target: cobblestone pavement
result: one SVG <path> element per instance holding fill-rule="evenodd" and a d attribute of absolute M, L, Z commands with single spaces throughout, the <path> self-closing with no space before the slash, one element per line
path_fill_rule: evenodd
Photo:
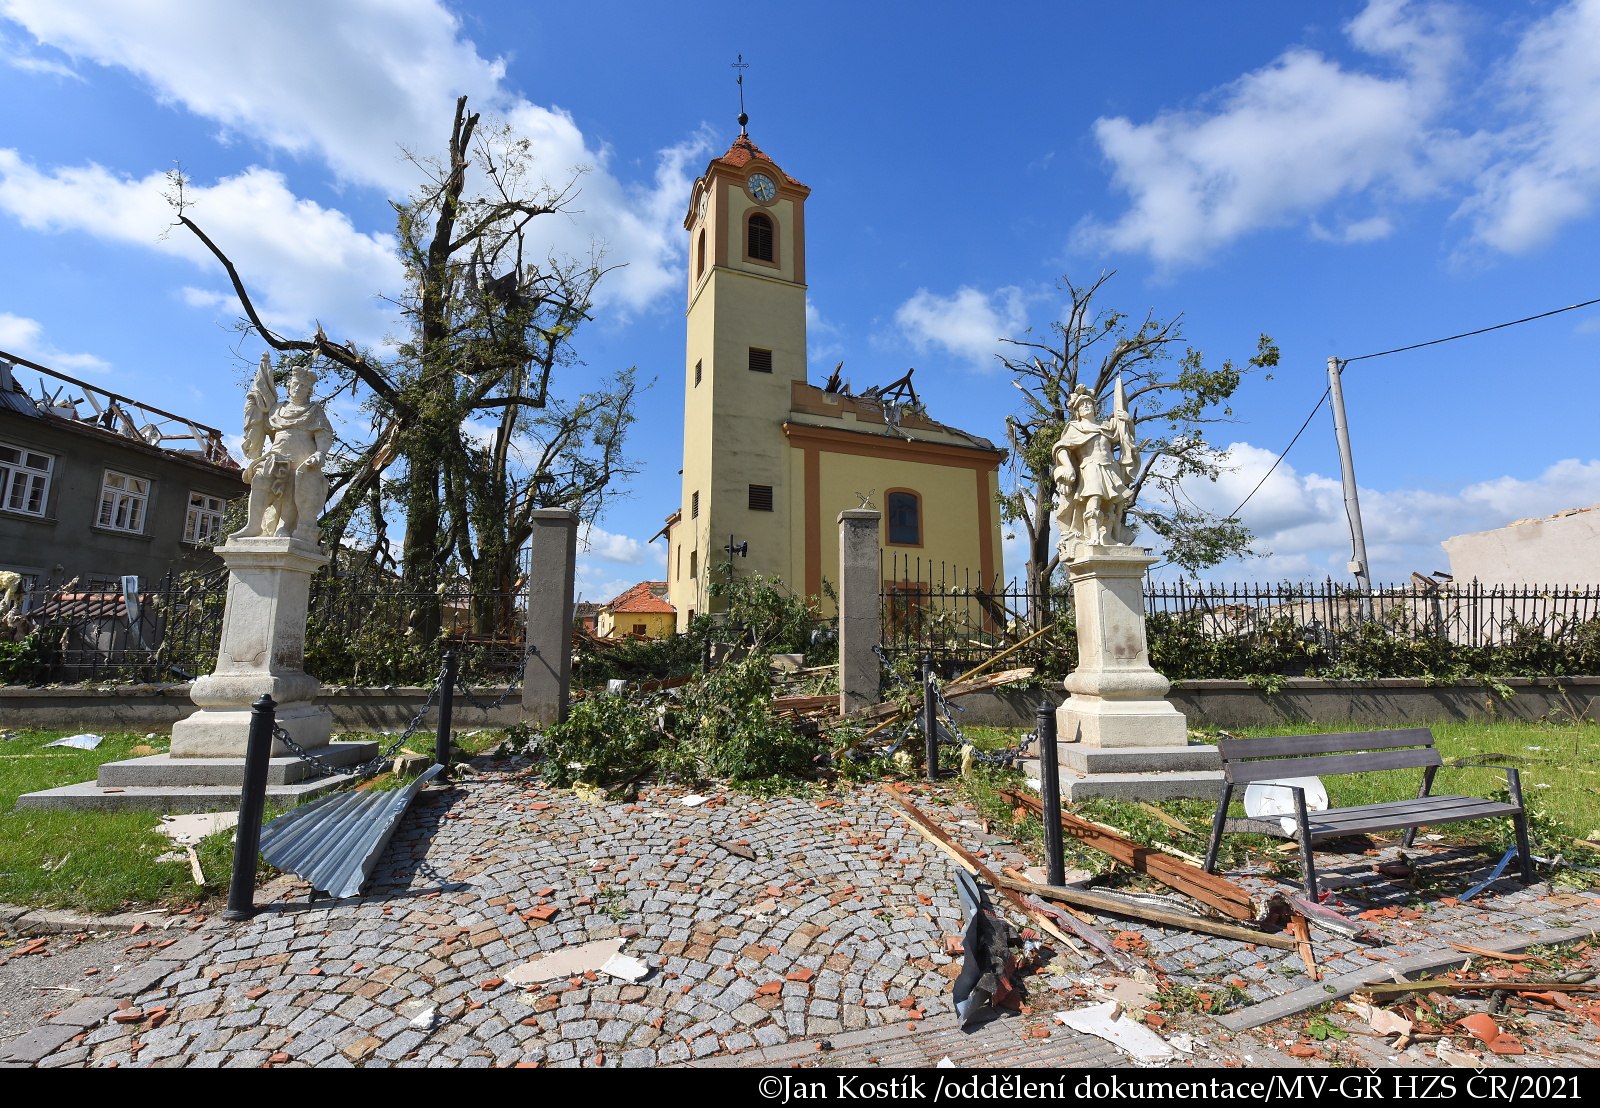
<path fill-rule="evenodd" d="M 946 942 L 962 930 L 951 861 L 917 834 L 874 787 L 841 788 L 828 799 L 789 797 L 765 800 L 721 792 L 699 807 L 683 806 L 681 790 L 649 790 L 635 803 L 588 804 L 502 767 L 418 797 L 364 896 L 334 901 L 278 896 L 248 924 L 205 921 L 71 1006 L 0 1049 L 0 1065 L 79 1066 L 653 1066 L 679 1064 L 924 1065 L 947 1054 L 963 1064 L 1100 1065 L 1116 1061 L 1105 1043 L 1049 1022 L 1050 1012 L 1081 1003 L 1106 974 L 1064 955 L 1031 980 L 1024 1013 L 968 1038 L 954 1029 L 948 992 L 959 967 Z M 1376 948 L 1318 936 L 1317 955 L 1333 973 L 1432 948 L 1600 918 L 1593 897 L 1506 882 L 1487 908 L 1441 905 L 1371 921 L 1387 942 Z M 1256 1001 L 1311 985 L 1294 952 L 1101 918 L 1099 925 L 1148 960 L 1147 975 Z M 651 971 L 635 984 L 591 972 L 525 988 L 505 982 L 508 972 L 544 954 L 601 939 L 617 939 Z M 1268 1064 L 1241 1060 L 1249 1049 L 1287 1061 L 1270 1030 L 1221 1036 L 1205 1017 L 1172 1014 L 1201 1041 L 1191 1064 Z M 1033 862 L 936 791 L 918 803 L 994 867 Z M 1322 856 L 1330 875 L 1376 903 L 1408 904 L 1411 894 L 1371 875 L 1372 856 Z M 1423 864 L 1481 866 L 1484 862 L 1441 851 Z M 1239 878 L 1261 892 L 1284 885 L 1256 873 Z M 817 1051 L 816 1042 L 836 1039 L 839 1050 Z"/>

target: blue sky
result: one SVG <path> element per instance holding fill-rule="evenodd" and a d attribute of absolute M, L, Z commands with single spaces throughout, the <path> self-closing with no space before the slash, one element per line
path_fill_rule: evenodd
<path fill-rule="evenodd" d="M 0 347 L 228 429 L 237 426 L 243 365 L 260 353 L 227 329 L 236 312 L 221 273 L 179 234 L 164 238 L 160 175 L 180 160 L 198 187 L 196 217 L 231 251 L 277 325 L 380 342 L 393 324 L 379 293 L 396 288 L 388 203 L 416 182 L 398 149 L 437 150 L 459 92 L 528 133 L 553 178 L 587 164 L 579 215 L 550 227 L 554 249 L 577 251 L 603 240 L 618 270 L 580 347 L 590 375 L 633 364 L 656 383 L 632 446 L 645 468 L 594 533 L 580 579 L 587 598 L 605 598 L 658 569 L 646 540 L 677 503 L 681 413 L 683 212 L 689 182 L 737 133 L 730 61 L 745 54 L 752 138 L 814 192 L 807 208 L 813 378 L 841 359 L 857 387 L 915 368 L 934 416 L 999 440 L 1014 391 L 993 358 L 998 336 L 1046 325 L 1061 305 L 1054 279 L 1117 269 L 1106 302 L 1133 313 L 1186 314 L 1188 338 L 1211 358 L 1246 358 L 1263 330 L 1284 350 L 1273 380 L 1249 379 L 1216 440 L 1234 444 L 1234 472 L 1189 490 L 1197 504 L 1228 511 L 1260 479 L 1325 387 L 1325 361 L 1421 341 L 1600 296 L 1600 0 L 1452 3 L 1013 4 L 605 5 L 354 0 L 227 5 L 186 0 L 0 1 Z M 1440 539 L 1600 500 L 1594 421 L 1600 312 L 1593 307 L 1487 336 L 1350 366 L 1345 389 L 1374 572 L 1382 579 L 1447 568 Z M 1272 557 L 1221 566 L 1211 576 L 1266 579 L 1341 574 L 1348 552 L 1331 426 L 1324 412 L 1244 512 Z"/>

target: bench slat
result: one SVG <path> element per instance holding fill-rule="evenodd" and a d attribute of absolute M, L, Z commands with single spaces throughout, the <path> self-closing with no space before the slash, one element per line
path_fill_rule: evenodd
<path fill-rule="evenodd" d="M 1339 753 L 1403 747 L 1433 746 L 1434 740 L 1430 728 L 1409 729 L 1311 735 L 1234 739 L 1222 738 L 1217 744 L 1221 756 L 1228 761 L 1249 758 L 1281 757 L 1306 754 Z"/>
<path fill-rule="evenodd" d="M 1224 768 L 1227 780 L 1236 784 L 1275 779 L 1355 773 L 1442 765 L 1442 758 L 1434 747 L 1419 748 L 1280 759 L 1246 762 L 1225 761 Z"/>
<path fill-rule="evenodd" d="M 1408 816 L 1415 813 L 1446 815 L 1465 808 L 1478 808 L 1485 804 L 1504 803 L 1480 798 L 1449 795 L 1440 795 L 1417 799 L 1410 799 L 1309 813 L 1313 820 L 1333 824 L 1369 818 L 1377 815 Z"/>
<path fill-rule="evenodd" d="M 1384 831 L 1485 818 L 1514 816 L 1521 811 L 1517 807 L 1502 802 L 1452 797 L 1448 800 L 1469 802 L 1444 809 L 1429 809 L 1412 803 L 1406 811 L 1393 811 L 1391 805 L 1375 805 L 1326 813 L 1310 814 L 1311 838 L 1315 840 L 1344 837 L 1376 831 Z M 1338 816 L 1336 820 L 1319 817 Z"/>

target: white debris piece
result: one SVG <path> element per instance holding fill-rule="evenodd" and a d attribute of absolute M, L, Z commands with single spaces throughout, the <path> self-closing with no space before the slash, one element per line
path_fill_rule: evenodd
<path fill-rule="evenodd" d="M 562 949 L 509 970 L 504 975 L 506 980 L 515 985 L 526 985 L 566 977 L 580 976 L 590 970 L 599 971 L 614 957 L 620 953 L 623 943 L 622 939 L 605 939 Z"/>
<path fill-rule="evenodd" d="M 1412 1022 L 1389 1010 L 1364 1003 L 1351 1001 L 1346 1003 L 1346 1007 L 1362 1019 L 1379 1035 L 1397 1034 L 1404 1035 L 1410 1032 L 1413 1027 Z"/>
<path fill-rule="evenodd" d="M 237 811 L 162 816 L 156 830 L 181 845 L 197 844 L 208 836 L 237 826 L 239 815 Z"/>
<path fill-rule="evenodd" d="M 1056 1021 L 1076 1030 L 1103 1038 L 1139 1062 L 1154 1063 L 1167 1061 L 1175 1057 L 1175 1051 L 1159 1035 L 1142 1024 L 1123 1015 L 1119 1004 L 1115 1000 L 1056 1014 Z"/>
<path fill-rule="evenodd" d="M 615 977 L 632 982 L 637 981 L 648 975 L 651 969 L 641 960 L 628 956 L 617 954 L 608 959 L 600 968 L 600 972 Z"/>
<path fill-rule="evenodd" d="M 1188 1054 L 1194 1054 L 1204 1043 L 1186 1034 L 1177 1034 L 1167 1040 L 1169 1046 L 1181 1052 Z"/>
<path fill-rule="evenodd" d="M 1097 989 L 1106 997 L 1121 1004 L 1125 1009 L 1145 1008 L 1156 999 L 1158 989 L 1155 984 L 1117 977 L 1110 977 L 1097 982 Z"/>
<path fill-rule="evenodd" d="M 102 736 L 94 734 L 84 733 L 63 738 L 44 744 L 45 747 L 67 747 L 86 750 L 93 750 L 104 741 Z"/>
<path fill-rule="evenodd" d="M 696 807 L 705 803 L 710 798 L 696 794 L 691 794 L 680 798 L 679 803 L 684 806 L 689 807 Z"/>
<path fill-rule="evenodd" d="M 945 1056 L 936 1064 L 935 1068 L 957 1068 L 949 1056 Z"/>

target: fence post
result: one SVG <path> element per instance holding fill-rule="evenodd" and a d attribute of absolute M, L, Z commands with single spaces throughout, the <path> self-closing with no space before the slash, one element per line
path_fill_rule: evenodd
<path fill-rule="evenodd" d="M 436 735 L 435 761 L 445 768 L 441 776 L 449 777 L 450 751 L 452 743 L 453 696 L 458 670 L 458 659 L 454 650 L 445 652 L 441 680 L 443 687 L 440 691 L 439 713 Z"/>
<path fill-rule="evenodd" d="M 1064 886 L 1063 833 L 1061 819 L 1059 771 L 1055 708 L 1047 697 L 1037 710 L 1036 727 L 1040 766 L 1040 786 L 1042 798 L 1046 871 L 1046 883 L 1053 886 Z"/>
<path fill-rule="evenodd" d="M 881 598 L 879 528 L 881 513 L 872 509 L 848 509 L 838 514 L 840 552 L 839 613 L 839 659 L 840 713 L 846 714 L 878 702 L 880 681 L 879 662 L 874 649 L 881 641 Z"/>
<path fill-rule="evenodd" d="M 921 672 L 923 687 L 923 725 L 925 736 L 925 768 L 927 781 L 938 780 L 938 723 L 934 679 L 934 661 L 931 654 L 925 653 L 921 662 Z"/>
<path fill-rule="evenodd" d="M 571 672 L 574 590 L 578 519 L 575 513 L 564 509 L 542 509 L 531 512 L 533 529 L 529 541 L 530 548 L 525 649 L 528 655 L 523 681 L 523 717 L 528 721 L 544 727 L 562 721 L 567 713 Z"/>
<path fill-rule="evenodd" d="M 263 694 L 252 706 L 247 741 L 244 774 L 227 907 L 221 916 L 229 920 L 248 920 L 254 915 L 254 893 L 260 837 L 275 721 L 275 703 L 270 695 Z"/>

